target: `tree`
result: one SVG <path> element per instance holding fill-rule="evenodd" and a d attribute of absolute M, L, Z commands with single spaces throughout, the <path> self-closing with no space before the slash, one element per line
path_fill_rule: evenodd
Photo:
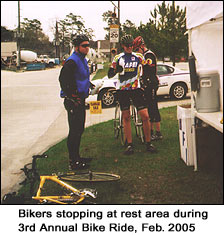
<path fill-rule="evenodd" d="M 41 23 L 40 21 L 36 19 L 30 20 L 27 18 L 22 19 L 25 21 L 21 22 L 21 33 L 24 33 L 24 37 L 21 41 L 21 48 L 35 51 L 38 54 L 51 54 L 53 50 L 53 46 L 52 43 L 49 42 L 49 37 L 47 36 L 42 32 Z"/>
<path fill-rule="evenodd" d="M 30 20 L 27 18 L 22 19 L 25 21 L 23 22 L 21 22 L 21 28 L 23 28 L 23 30 L 28 31 L 34 31 L 37 35 L 37 33 L 42 31 L 41 24 L 41 22 L 40 21 L 36 19 Z"/>
<path fill-rule="evenodd" d="M 68 29 L 67 24 L 65 20 L 60 20 L 59 23 L 59 29 L 58 38 L 60 42 L 61 48 L 63 54 L 70 53 L 70 47 L 71 37 L 68 31 Z"/>
<path fill-rule="evenodd" d="M 133 36 L 134 38 L 136 34 L 137 37 L 137 29 L 136 25 L 129 20 L 126 20 L 124 24 L 122 25 L 121 26 L 121 37 L 126 34 L 129 34 Z"/>
<path fill-rule="evenodd" d="M 162 57 L 162 58 L 164 62 L 164 57 L 168 55 L 169 54 L 168 50 L 167 37 L 167 31 L 168 33 L 167 24 L 168 20 L 167 16 L 168 14 L 168 10 L 165 4 L 165 1 L 163 1 L 161 5 L 157 5 L 159 9 L 155 8 L 153 13 L 152 11 L 151 14 L 152 18 L 151 23 L 154 23 L 154 33 L 155 47 L 157 47 L 158 48 L 157 53 L 159 53 L 160 57 Z"/>
<path fill-rule="evenodd" d="M 187 56 L 188 44 L 188 39 L 186 33 L 186 7 L 183 11 L 179 6 L 175 7 L 174 0 L 172 5 L 166 5 L 164 0 L 161 5 L 157 4 L 153 11 L 150 12 L 150 16 L 149 21 L 145 24 L 141 24 L 137 28 L 134 23 L 127 19 L 124 24 L 120 25 L 120 37 L 125 34 L 131 34 L 134 38 L 141 35 L 144 39 L 146 46 L 151 49 L 156 53 L 157 57 L 163 59 L 164 62 L 164 57 L 171 57 L 174 65 L 177 57 Z M 109 35 L 110 25 L 112 22 L 111 14 L 112 16 L 112 11 L 108 11 L 103 14 L 103 21 L 107 22 L 108 27 L 104 28 L 108 33 L 104 39 L 109 39 Z"/>
<path fill-rule="evenodd" d="M 186 31 L 186 7 L 183 11 L 179 6 L 175 7 L 175 3 L 173 0 L 172 5 L 166 5 L 164 0 L 161 5 L 157 5 L 157 6 L 151 14 L 152 18 L 151 23 L 154 23 L 158 34 L 158 40 L 160 44 L 160 49 L 161 53 L 160 55 L 164 59 L 165 56 L 169 56 L 172 58 L 173 64 L 175 67 L 176 57 L 179 56 L 183 56 L 187 54 L 187 36 L 185 35 Z"/>
<path fill-rule="evenodd" d="M 6 27 L 2 26 L 1 27 L 1 42 L 9 42 L 14 40 L 14 32 L 10 30 L 9 31 Z"/>
<path fill-rule="evenodd" d="M 94 36 L 93 31 L 91 28 L 86 29 L 85 26 L 83 18 L 80 16 L 74 15 L 73 13 L 69 13 L 71 14 L 66 15 L 66 18 L 62 20 L 59 21 L 59 31 L 58 36 L 63 54 L 68 53 L 69 55 L 70 51 L 70 45 L 75 34 L 85 34 L 89 37 L 90 41 L 93 37 Z"/>
<path fill-rule="evenodd" d="M 107 23 L 108 26 L 103 28 L 105 29 L 104 30 L 108 31 L 107 32 L 106 36 L 105 34 L 105 39 L 108 40 L 109 40 L 110 36 L 110 26 L 113 22 L 112 15 L 113 12 L 111 10 L 107 10 L 109 11 L 103 13 L 102 15 L 103 19 L 103 21 Z"/>

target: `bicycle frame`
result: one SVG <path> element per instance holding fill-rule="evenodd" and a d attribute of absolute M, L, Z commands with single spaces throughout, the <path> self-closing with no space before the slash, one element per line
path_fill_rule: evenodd
<path fill-rule="evenodd" d="M 27 178 L 21 183 L 19 184 L 23 184 L 30 183 L 30 198 L 37 200 L 41 203 L 49 201 L 49 202 L 53 202 L 59 204 L 71 204 L 77 204 L 83 201 L 87 196 L 92 196 L 90 197 L 96 198 L 96 193 L 95 191 L 91 189 L 87 189 L 79 190 L 61 180 L 59 176 L 55 174 L 49 175 L 39 175 L 39 174 L 36 167 L 36 160 L 39 158 L 47 158 L 47 155 L 43 154 L 44 155 L 35 155 L 31 158 L 33 158 L 32 163 L 25 164 L 24 168 L 20 168 L 25 174 Z M 52 181 L 61 186 L 61 187 L 71 191 L 70 195 L 50 196 L 45 196 L 41 195 L 43 188 L 44 185 L 47 180 Z M 34 194 L 34 186 L 35 182 L 38 178 L 39 181 L 40 179 L 38 189 L 35 196 L 33 196 Z M 33 165 L 32 166 L 31 170 L 27 167 L 31 165 Z"/>
<path fill-rule="evenodd" d="M 41 194 L 44 184 L 47 181 L 45 180 L 50 180 L 56 183 L 69 190 L 80 198 L 72 204 L 77 204 L 84 200 L 85 198 L 85 193 L 84 193 L 80 191 L 68 184 L 59 179 L 57 175 L 53 175 L 51 176 L 45 175 L 47 176 L 40 176 L 40 182 L 39 187 L 37 191 L 36 196 L 33 196 L 32 199 L 40 201 L 40 203 L 44 203 L 42 202 L 47 201 L 53 202 L 59 204 L 68 204 L 64 202 L 59 201 L 62 200 L 68 200 L 68 201 L 73 199 L 73 197 L 72 195 L 62 196 L 41 196 Z"/>

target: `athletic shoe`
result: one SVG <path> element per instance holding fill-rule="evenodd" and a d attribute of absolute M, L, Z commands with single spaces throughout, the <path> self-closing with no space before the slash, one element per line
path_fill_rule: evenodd
<path fill-rule="evenodd" d="M 157 151 L 158 150 L 154 147 L 156 146 L 152 146 L 154 145 L 150 142 L 146 143 L 146 148 L 147 152 L 156 153 Z"/>
<path fill-rule="evenodd" d="M 129 144 L 124 152 L 125 155 L 130 155 L 134 153 L 134 151 L 133 146 Z"/>
<path fill-rule="evenodd" d="M 73 163 L 69 163 L 69 170 L 80 170 L 89 168 L 89 164 L 88 166 L 86 163 L 79 161 Z"/>
<path fill-rule="evenodd" d="M 157 132 L 151 136 L 151 140 L 153 141 L 154 140 L 162 140 L 163 138 L 162 134 L 160 133 L 162 132 L 159 132 L 155 131 Z"/>
<path fill-rule="evenodd" d="M 151 141 L 154 141 L 155 139 L 155 135 L 153 133 L 151 136 Z"/>

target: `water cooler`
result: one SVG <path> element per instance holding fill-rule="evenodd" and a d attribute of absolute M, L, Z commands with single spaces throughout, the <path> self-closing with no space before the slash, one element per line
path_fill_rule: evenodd
<path fill-rule="evenodd" d="M 197 91 L 197 94 L 195 100 L 196 108 L 197 112 L 201 113 L 205 113 L 216 112 L 220 111 L 220 79 L 218 71 L 214 70 L 204 70 L 206 69 L 196 71 L 195 61 L 195 57 L 190 55 L 189 60 L 190 77 L 191 81 L 191 90 L 193 91 Z"/>
<path fill-rule="evenodd" d="M 220 111 L 220 80 L 218 71 L 214 70 L 201 70 L 197 72 L 198 76 L 199 86 L 197 93 L 196 100 L 196 108 L 197 112 L 204 113 L 216 112 Z"/>

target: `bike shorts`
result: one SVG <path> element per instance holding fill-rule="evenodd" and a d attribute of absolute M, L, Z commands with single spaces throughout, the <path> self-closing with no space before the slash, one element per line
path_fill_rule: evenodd
<path fill-rule="evenodd" d="M 120 105 L 121 110 L 123 111 L 128 110 L 130 109 L 131 101 L 131 99 L 134 105 L 137 109 L 138 111 L 143 109 L 147 107 L 146 105 L 146 101 L 144 95 L 144 91 L 139 88 L 138 89 L 132 90 L 119 90 L 117 93 L 117 98 Z"/>

